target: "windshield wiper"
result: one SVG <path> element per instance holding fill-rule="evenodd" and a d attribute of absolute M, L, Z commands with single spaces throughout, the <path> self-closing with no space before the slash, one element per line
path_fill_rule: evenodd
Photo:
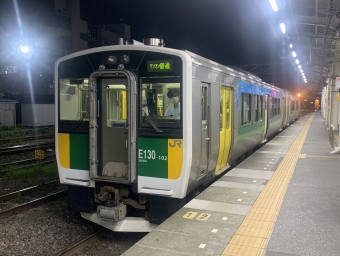
<path fill-rule="evenodd" d="M 78 121 L 72 128 L 72 130 L 77 130 L 80 125 L 85 117 L 88 115 L 89 111 L 86 111 L 81 117 Z"/>
<path fill-rule="evenodd" d="M 141 110 L 142 114 L 149 122 L 154 129 L 157 133 L 163 133 L 163 131 L 159 129 L 149 116 L 146 114 L 144 110 Z"/>

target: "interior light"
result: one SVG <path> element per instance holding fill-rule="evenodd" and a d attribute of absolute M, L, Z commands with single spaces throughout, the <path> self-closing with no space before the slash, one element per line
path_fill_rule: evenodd
<path fill-rule="evenodd" d="M 278 11 L 278 7 L 275 1 L 276 0 L 269 0 L 270 3 L 272 8 L 275 12 Z"/>
<path fill-rule="evenodd" d="M 295 58 L 297 56 L 294 50 L 292 53 L 293 58 L 294 57 Z"/>
<path fill-rule="evenodd" d="M 285 34 L 286 30 L 285 25 L 284 23 L 280 23 L 280 27 L 283 34 Z"/>
<path fill-rule="evenodd" d="M 293 45 L 291 43 L 289 47 L 292 48 L 293 48 Z"/>
<path fill-rule="evenodd" d="M 297 59 L 295 60 L 296 64 L 299 64 L 299 60 Z"/>
<path fill-rule="evenodd" d="M 298 68 L 301 69 L 302 68 L 301 65 L 298 65 Z"/>
<path fill-rule="evenodd" d="M 303 71 L 304 70 L 300 69 L 300 72 L 303 73 Z"/>

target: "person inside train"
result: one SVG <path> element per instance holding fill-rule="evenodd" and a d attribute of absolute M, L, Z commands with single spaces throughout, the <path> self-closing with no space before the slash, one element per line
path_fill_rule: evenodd
<path fill-rule="evenodd" d="M 174 90 L 169 90 L 168 94 L 167 92 L 167 97 L 170 99 L 171 103 L 166 110 L 164 116 L 180 116 L 180 95 L 178 91 Z"/>

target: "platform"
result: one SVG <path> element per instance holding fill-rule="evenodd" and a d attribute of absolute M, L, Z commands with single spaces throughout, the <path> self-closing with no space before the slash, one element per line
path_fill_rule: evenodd
<path fill-rule="evenodd" d="M 306 115 L 295 122 L 273 139 L 240 164 L 226 174 L 160 225 L 123 254 L 124 256 L 147 255 L 163 256 L 190 255 L 223 255 L 244 256 L 258 255 L 275 256 L 320 255 L 339 255 L 340 249 L 340 167 L 340 154 L 330 154 L 332 149 L 329 143 L 327 127 L 320 113 L 312 114 Z"/>

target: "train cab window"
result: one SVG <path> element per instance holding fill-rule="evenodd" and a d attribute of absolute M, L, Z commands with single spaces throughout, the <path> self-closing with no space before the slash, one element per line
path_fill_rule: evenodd
<path fill-rule="evenodd" d="M 245 125 L 250 124 L 251 120 L 251 112 L 250 108 L 251 100 L 251 96 L 250 94 L 242 93 L 242 98 L 241 105 L 242 111 L 241 109 L 242 126 Z"/>
<path fill-rule="evenodd" d="M 108 85 L 106 89 L 107 91 L 107 105 L 106 103 L 107 109 L 107 126 L 110 127 L 125 127 L 125 125 L 127 114 L 127 108 L 126 89 L 125 85 L 121 84 L 111 84 L 113 85 Z"/>
<path fill-rule="evenodd" d="M 141 126 L 144 127 L 151 127 L 150 120 L 155 123 L 157 127 L 170 128 L 175 128 L 181 126 L 181 112 L 182 107 L 181 102 L 182 101 L 181 94 L 181 84 L 178 79 L 148 79 L 146 78 L 142 80 L 140 92 L 141 97 L 140 100 Z M 149 116 L 151 118 L 145 118 L 145 116 Z"/>
<path fill-rule="evenodd" d="M 88 83 L 88 79 L 60 79 L 59 84 L 60 82 L 59 103 L 59 108 L 60 120 L 75 121 L 82 119 L 85 121 L 88 121 L 89 104 Z"/>

